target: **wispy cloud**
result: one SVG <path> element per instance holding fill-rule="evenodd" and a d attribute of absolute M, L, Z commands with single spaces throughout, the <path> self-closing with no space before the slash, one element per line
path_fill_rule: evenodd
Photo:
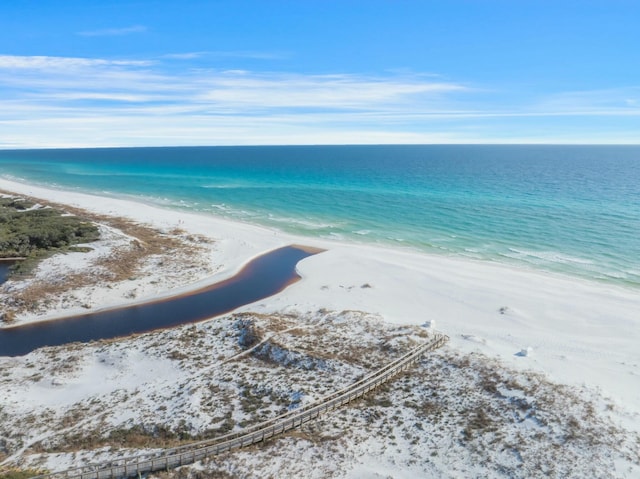
<path fill-rule="evenodd" d="M 144 99 L 186 105 L 199 109 L 235 114 L 276 109 L 333 109 L 340 110 L 390 108 L 436 102 L 448 94 L 465 92 L 469 89 L 463 85 L 408 76 L 393 76 L 381 77 L 342 74 L 322 75 L 307 75 L 284 73 L 256 73 L 242 70 L 180 69 L 168 72 L 163 66 L 152 61 L 93 59 L 82 58 L 6 56 L 0 56 L 0 84 L 13 88 L 18 95 L 21 90 L 25 100 L 37 96 L 40 102 L 65 100 L 81 98 L 137 97 L 144 92 Z"/>
<path fill-rule="evenodd" d="M 445 77 L 399 72 L 376 75 L 338 73 L 321 75 L 284 72 L 264 72 L 212 69 L 207 61 L 207 51 L 168 55 L 150 60 L 0 55 L 0 143 L 18 146 L 67 146 L 224 144 L 492 142 L 509 141 L 541 142 L 562 137 L 562 132 L 545 125 L 558 125 L 561 117 L 578 116 L 594 123 L 587 130 L 594 141 L 600 141 L 601 122 L 616 123 L 618 132 L 634 132 L 632 123 L 640 113 L 640 87 L 560 93 L 516 104 L 500 100 L 498 92 L 449 81 Z M 564 138 L 580 138 L 579 132 L 566 130 Z M 518 127 L 528 126 L 531 136 L 518 134 Z M 627 137 L 618 135 L 617 142 Z"/>
<path fill-rule="evenodd" d="M 203 87 L 199 99 L 203 101 L 235 107 L 249 106 L 253 108 L 300 108 L 371 109 L 384 104 L 398 104 L 413 101 L 422 101 L 435 100 L 444 94 L 467 91 L 466 87 L 452 83 L 419 81 L 413 78 L 391 77 L 367 77 L 352 75 L 330 75 L 256 74 L 248 72 L 226 72 L 215 77 L 202 79 L 201 83 Z"/>
<path fill-rule="evenodd" d="M 291 56 L 289 53 L 283 52 L 252 51 L 213 51 L 208 53 L 213 57 L 226 58 L 240 58 L 262 60 L 280 60 L 288 58 Z"/>
<path fill-rule="evenodd" d="M 290 54 L 282 52 L 254 51 L 199 51 L 195 52 L 172 53 L 166 54 L 161 58 L 184 60 L 190 60 L 200 58 L 248 59 L 261 60 L 281 60 L 290 57 Z"/>
<path fill-rule="evenodd" d="M 131 26 L 118 28 L 110 28 L 77 32 L 77 35 L 89 37 L 106 36 L 120 36 L 133 34 L 144 33 L 148 30 L 146 26 L 140 25 L 135 25 Z"/>
<path fill-rule="evenodd" d="M 193 52 L 175 53 L 171 53 L 163 55 L 162 58 L 170 59 L 185 60 L 190 60 L 200 58 L 208 54 L 205 50 L 201 52 Z"/>
<path fill-rule="evenodd" d="M 531 109 L 535 112 L 563 112 L 576 115 L 609 115 L 615 112 L 621 114 L 640 113 L 640 85 L 631 87 L 624 87 L 592 90 L 561 92 L 543 97 Z"/>
<path fill-rule="evenodd" d="M 48 56 L 22 56 L 0 55 L 0 69 L 26 69 L 46 71 L 47 70 L 63 70 L 80 68 L 105 67 L 113 66 L 118 67 L 131 67 L 148 66 L 154 63 L 152 61 L 93 59 L 89 58 L 62 57 Z"/>

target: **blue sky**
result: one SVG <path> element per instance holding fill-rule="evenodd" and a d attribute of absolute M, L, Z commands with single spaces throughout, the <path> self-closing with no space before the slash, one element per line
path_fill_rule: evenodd
<path fill-rule="evenodd" d="M 640 1 L 450 0 L 185 1 L 137 0 L 86 1 L 64 0 L 13 0 L 0 2 L 0 148 L 93 146 L 398 143 L 640 143 Z"/>

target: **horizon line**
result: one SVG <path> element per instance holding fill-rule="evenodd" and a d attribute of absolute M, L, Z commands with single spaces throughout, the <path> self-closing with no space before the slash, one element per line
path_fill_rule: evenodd
<path fill-rule="evenodd" d="M 608 146 L 612 147 L 619 146 L 640 146 L 640 142 L 636 143 L 595 143 L 555 142 L 544 143 L 526 142 L 510 142 L 478 143 L 470 142 L 468 143 L 334 143 L 311 143 L 273 144 L 269 143 L 263 144 L 223 144 L 197 145 L 114 145 L 92 146 L 62 146 L 4 147 L 0 146 L 0 151 L 50 150 L 111 149 L 189 148 L 244 148 L 267 147 L 337 147 L 360 146 Z"/>

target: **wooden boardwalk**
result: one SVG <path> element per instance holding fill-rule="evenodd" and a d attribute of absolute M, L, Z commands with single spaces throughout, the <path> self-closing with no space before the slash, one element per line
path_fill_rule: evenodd
<path fill-rule="evenodd" d="M 320 415 L 332 411 L 357 399 L 388 381 L 417 362 L 423 355 L 444 345 L 449 339 L 447 335 L 435 334 L 429 341 L 417 347 L 408 353 L 353 384 L 318 401 L 299 408 L 267 421 L 245 429 L 213 439 L 202 441 L 171 449 L 152 455 L 147 454 L 118 459 L 112 462 L 88 465 L 78 468 L 37 476 L 33 479 L 115 479 L 139 476 L 151 472 L 169 469 L 193 463 L 204 458 L 234 449 L 245 447 L 286 432 L 316 418 Z"/>

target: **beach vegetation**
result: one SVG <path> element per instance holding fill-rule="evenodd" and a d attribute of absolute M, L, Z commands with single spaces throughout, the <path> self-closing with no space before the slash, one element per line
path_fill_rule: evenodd
<path fill-rule="evenodd" d="M 42 471 L 27 469 L 11 469 L 13 470 L 0 471 L 0 479 L 27 479 L 45 473 Z"/>
<path fill-rule="evenodd" d="M 26 273 L 41 259 L 55 252 L 62 252 L 67 251 L 77 245 L 91 242 L 99 239 L 99 230 L 94 223 L 74 215 L 69 215 L 59 209 L 47 207 L 39 207 L 31 202 L 14 198 L 0 198 L 0 258 L 26 258 L 26 261 L 16 263 L 13 269 L 13 273 Z"/>
<path fill-rule="evenodd" d="M 15 314 L 14 312 L 9 310 L 4 310 L 6 311 L 0 312 L 0 321 L 4 322 L 6 324 L 12 324 L 15 320 Z"/>

